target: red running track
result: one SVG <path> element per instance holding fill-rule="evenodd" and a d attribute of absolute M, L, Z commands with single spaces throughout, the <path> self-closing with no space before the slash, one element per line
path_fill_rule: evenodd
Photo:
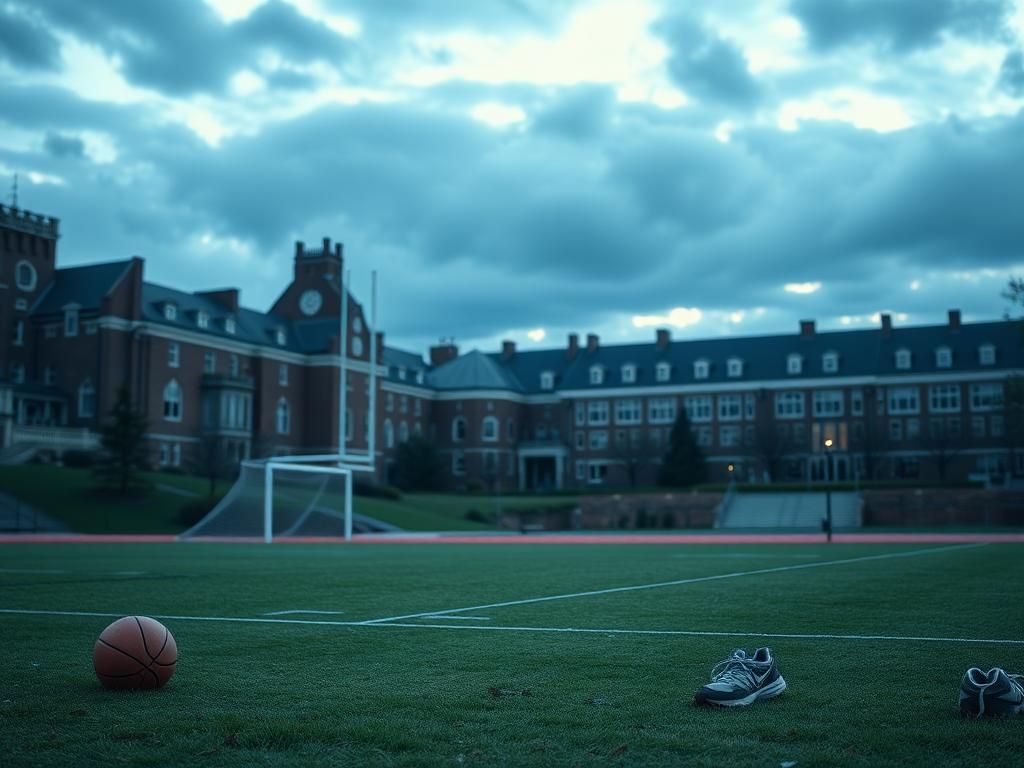
<path fill-rule="evenodd" d="M 694 545 L 699 544 L 825 544 L 825 535 L 817 533 L 720 534 L 716 533 L 671 534 L 610 534 L 588 533 L 516 534 L 356 534 L 351 544 L 646 544 Z M 833 535 L 833 543 L 881 544 L 942 543 L 1024 543 L 1024 533 L 909 533 L 841 533 Z M 0 534 L 0 544 L 61 543 L 167 543 L 179 541 L 173 535 L 138 535 L 28 534 Z M 205 537 L 193 539 L 183 543 L 262 543 L 262 538 L 248 537 Z M 345 543 L 341 537 L 295 537 L 275 540 L 275 544 Z"/>

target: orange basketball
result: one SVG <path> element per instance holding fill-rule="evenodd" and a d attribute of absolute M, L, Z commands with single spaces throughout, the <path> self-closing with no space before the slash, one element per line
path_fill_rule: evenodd
<path fill-rule="evenodd" d="M 177 659 L 177 650 L 175 640 L 167 628 L 156 620 L 142 616 L 129 616 L 116 620 L 104 630 L 96 641 L 93 656 L 95 672 L 104 687 L 112 689 L 146 689 L 159 688 L 169 680 L 174 672 Z"/>

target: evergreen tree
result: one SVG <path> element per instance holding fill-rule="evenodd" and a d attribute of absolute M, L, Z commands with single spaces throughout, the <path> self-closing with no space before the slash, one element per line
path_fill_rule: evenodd
<path fill-rule="evenodd" d="M 148 426 L 145 417 L 133 406 L 126 386 L 118 391 L 116 402 L 106 421 L 101 427 L 101 454 L 93 473 L 105 486 L 117 488 L 121 495 L 125 495 L 130 486 L 138 482 L 138 472 L 148 467 L 148 456 L 144 437 Z"/>
<path fill-rule="evenodd" d="M 696 442 L 695 438 L 691 432 L 689 420 L 684 409 L 681 409 L 671 431 L 669 447 L 663 458 L 659 473 L 659 484 L 672 487 L 688 487 L 705 481 L 707 477 L 707 469 L 705 457 Z"/>
<path fill-rule="evenodd" d="M 434 444 L 421 436 L 414 435 L 398 446 L 393 471 L 392 482 L 403 491 L 431 491 L 440 490 L 444 467 L 442 459 Z"/>

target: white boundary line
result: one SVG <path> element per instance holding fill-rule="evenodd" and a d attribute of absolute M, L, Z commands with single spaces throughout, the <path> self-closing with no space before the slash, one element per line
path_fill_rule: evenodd
<path fill-rule="evenodd" d="M 361 624 L 391 623 L 411 619 L 427 617 L 439 617 L 447 614 L 536 603 L 542 602 L 674 586 L 796 570 L 914 556 L 981 547 L 988 543 L 972 543 L 897 552 L 818 562 L 797 564 L 739 572 L 735 572 L 641 585 L 627 586 L 495 603 L 443 610 L 438 610 L 376 619 L 364 620 Z"/>
<path fill-rule="evenodd" d="M 329 620 L 196 616 L 151 614 L 152 618 L 164 621 L 184 621 L 317 626 L 465 630 L 575 634 L 710 637 L 752 637 L 785 639 L 911 642 L 943 642 L 967 644 L 1004 645 L 1024 646 L 1024 639 L 1002 639 L 925 636 L 792 633 L 762 632 L 591 628 L 542 627 L 401 623 L 373 623 Z M 66 617 L 119 618 L 127 614 L 121 613 L 74 611 L 51 611 L 20 609 L 0 609 L 0 615 L 61 616 Z"/>
<path fill-rule="evenodd" d="M 330 615 L 340 615 L 346 613 L 343 611 L 317 610 L 283 610 L 279 611 L 275 611 L 262 614 L 264 616 L 275 616 L 282 615 L 303 614 Z"/>

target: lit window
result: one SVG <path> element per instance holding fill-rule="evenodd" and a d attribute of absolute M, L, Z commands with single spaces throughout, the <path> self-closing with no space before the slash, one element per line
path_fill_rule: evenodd
<path fill-rule="evenodd" d="M 940 347 L 935 350 L 935 364 L 937 368 L 950 368 L 952 365 L 952 350 L 948 347 Z"/>
<path fill-rule="evenodd" d="M 707 360 L 699 360 L 694 362 L 694 379 L 707 379 L 709 375 L 710 365 Z"/>
<path fill-rule="evenodd" d="M 896 351 L 895 356 L 895 365 L 898 370 L 909 370 L 911 367 L 911 352 L 906 349 L 901 349 Z"/>
<path fill-rule="evenodd" d="M 986 344 L 979 347 L 979 363 L 982 365 L 994 365 L 995 363 L 996 352 L 994 346 L 990 344 Z"/>
<path fill-rule="evenodd" d="M 666 382 L 670 380 L 671 370 L 670 364 L 666 362 L 659 362 L 656 367 L 656 380 L 659 382 Z"/>
<path fill-rule="evenodd" d="M 743 374 L 743 361 L 738 358 L 729 358 L 727 362 L 727 375 L 732 378 L 741 377 Z"/>
<path fill-rule="evenodd" d="M 803 359 L 801 355 L 797 354 L 790 354 L 787 358 L 787 373 L 791 375 L 798 375 L 802 373 Z"/>

